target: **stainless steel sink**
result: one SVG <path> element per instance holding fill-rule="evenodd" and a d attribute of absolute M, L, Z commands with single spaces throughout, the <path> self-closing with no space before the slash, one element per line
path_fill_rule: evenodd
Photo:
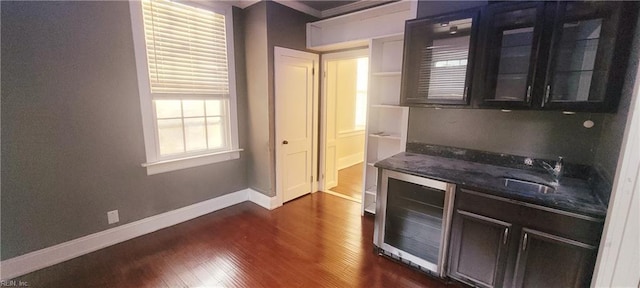
<path fill-rule="evenodd" d="M 538 183 L 528 181 L 524 180 L 509 178 L 503 178 L 505 187 L 521 192 L 538 193 L 547 194 L 555 192 L 555 188 L 550 186 Z"/>

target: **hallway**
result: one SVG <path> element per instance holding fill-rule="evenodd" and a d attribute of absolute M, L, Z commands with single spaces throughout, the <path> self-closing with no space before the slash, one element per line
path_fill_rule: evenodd
<path fill-rule="evenodd" d="M 348 167 L 338 171 L 338 186 L 330 189 L 331 191 L 339 194 L 345 196 L 346 199 L 349 199 L 360 203 L 362 201 L 363 169 L 363 161 L 361 163 Z"/>

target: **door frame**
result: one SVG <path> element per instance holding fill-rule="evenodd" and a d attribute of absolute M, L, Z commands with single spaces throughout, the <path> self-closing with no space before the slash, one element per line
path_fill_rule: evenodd
<path fill-rule="evenodd" d="M 275 172 L 274 174 L 276 186 L 276 200 L 280 207 L 284 203 L 283 199 L 284 195 L 281 177 L 282 171 L 281 164 L 279 160 L 282 153 L 281 145 L 282 137 L 280 133 L 283 121 L 282 117 L 283 113 L 278 100 L 278 83 L 276 80 L 278 68 L 281 65 L 282 57 L 289 57 L 307 59 L 313 61 L 313 69 L 312 106 L 312 133 L 311 137 L 312 147 L 312 163 L 311 171 L 312 179 L 310 184 L 311 188 L 310 194 L 318 191 L 318 172 L 318 146 L 317 142 L 318 128 L 318 80 L 319 56 L 318 54 L 281 47 L 274 46 L 274 68 L 273 73 L 274 91 L 275 121 Z"/>
<path fill-rule="evenodd" d="M 320 118 L 322 122 L 320 126 L 320 136 L 319 169 L 320 173 L 319 180 L 319 189 L 324 191 L 326 187 L 325 177 L 324 173 L 326 168 L 326 163 L 327 127 L 327 100 L 327 86 L 326 71 L 329 61 L 334 60 L 347 60 L 365 57 L 370 58 L 370 47 L 340 52 L 329 53 L 321 55 L 321 65 L 320 70 L 322 75 L 321 80 L 320 113 Z M 366 140 L 363 149 L 366 153 Z"/>
<path fill-rule="evenodd" d="M 635 224 L 638 220 L 633 217 L 633 213 L 637 213 L 640 190 L 640 153 L 636 150 L 640 145 L 640 66 L 635 73 L 635 79 L 632 97 L 629 107 L 623 139 L 618 157 L 618 161 L 603 231 L 591 285 L 591 287 L 601 287 L 610 286 L 617 283 L 630 283 L 637 286 L 640 282 L 640 272 L 628 273 L 617 273 L 623 271 L 625 267 L 632 267 L 637 259 L 627 250 L 629 243 L 623 240 L 634 237 L 638 238 L 640 233 Z"/>

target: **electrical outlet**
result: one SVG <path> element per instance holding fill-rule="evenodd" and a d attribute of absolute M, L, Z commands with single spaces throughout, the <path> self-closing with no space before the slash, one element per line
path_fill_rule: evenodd
<path fill-rule="evenodd" d="M 108 222 L 109 224 L 113 224 L 119 222 L 119 217 L 118 210 L 115 210 L 107 212 Z"/>

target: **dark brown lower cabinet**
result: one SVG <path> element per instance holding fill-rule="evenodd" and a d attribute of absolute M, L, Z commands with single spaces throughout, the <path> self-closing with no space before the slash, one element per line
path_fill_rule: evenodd
<path fill-rule="evenodd" d="M 597 253 L 597 249 L 603 225 L 603 220 L 537 206 L 459 187 L 456 192 L 452 222 L 447 276 L 473 286 L 484 287 L 589 287 Z"/>
<path fill-rule="evenodd" d="M 521 242 L 516 264 L 515 283 L 515 287 L 585 287 L 589 286 L 590 275 L 592 271 L 590 271 L 593 266 L 592 260 L 597 252 L 597 248 L 591 245 L 530 229 L 523 228 L 521 235 Z"/>
<path fill-rule="evenodd" d="M 452 225 L 451 247 L 449 269 L 450 276 L 460 280 L 469 284 L 474 284 L 483 287 L 500 287 L 502 284 L 503 273 L 506 263 L 507 245 L 511 224 L 498 220 L 462 210 L 457 210 Z"/>

